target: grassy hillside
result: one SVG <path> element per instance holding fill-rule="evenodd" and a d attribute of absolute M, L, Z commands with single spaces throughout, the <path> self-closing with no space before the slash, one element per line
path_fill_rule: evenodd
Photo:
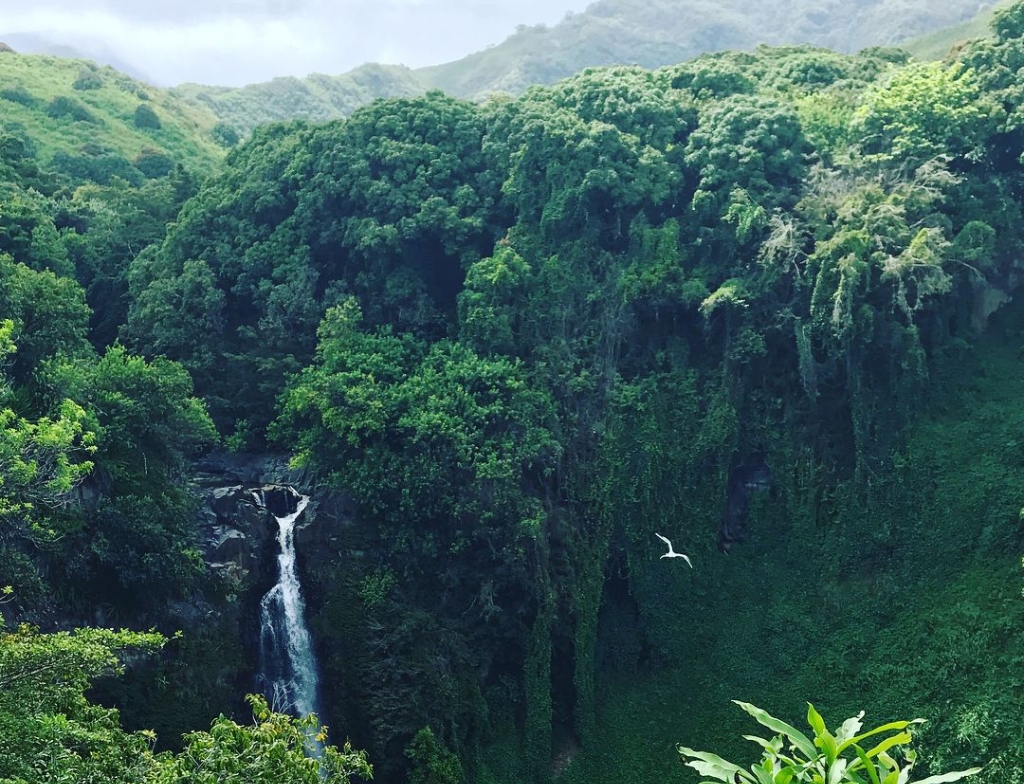
<path fill-rule="evenodd" d="M 152 83 L 152 79 L 128 62 L 119 57 L 103 44 L 87 38 L 77 39 L 74 46 L 59 43 L 43 35 L 26 32 L 0 32 L 0 40 L 12 47 L 17 53 L 26 54 L 47 55 L 70 59 L 85 59 L 90 60 L 102 66 L 109 66 L 140 81 Z"/>
<path fill-rule="evenodd" d="M 427 88 L 408 67 L 367 64 L 340 76 L 314 74 L 303 79 L 285 77 L 240 88 L 227 88 L 188 84 L 175 88 L 174 93 L 191 103 L 208 109 L 240 132 L 247 133 L 257 125 L 280 120 L 302 119 L 324 121 L 351 114 L 357 108 L 379 98 L 410 97 L 424 93 Z"/>
<path fill-rule="evenodd" d="M 0 129 L 28 141 L 42 167 L 66 170 L 77 165 L 92 170 L 108 169 L 115 175 L 125 161 L 134 164 L 160 156 L 198 168 L 207 167 L 223 157 L 223 149 L 213 140 L 218 118 L 207 109 L 189 104 L 172 94 L 144 84 L 109 67 L 100 67 L 89 61 L 57 58 L 52 56 L 0 53 Z"/>
<path fill-rule="evenodd" d="M 956 46 L 965 41 L 989 36 L 991 21 L 996 10 L 1011 5 L 1013 0 L 1001 0 L 993 6 L 984 8 L 975 16 L 967 21 L 904 41 L 901 45 L 918 60 L 941 60 Z"/>

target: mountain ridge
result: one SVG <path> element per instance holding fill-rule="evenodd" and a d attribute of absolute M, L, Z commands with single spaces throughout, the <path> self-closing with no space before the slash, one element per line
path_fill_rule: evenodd
<path fill-rule="evenodd" d="M 481 100 L 494 93 L 520 94 L 534 84 L 552 84 L 590 67 L 633 64 L 652 69 L 687 61 L 701 54 L 727 50 L 751 50 L 759 45 L 808 44 L 850 53 L 873 46 L 889 46 L 911 41 L 916 53 L 936 59 L 962 38 L 985 33 L 993 10 L 1007 0 L 953 0 L 939 8 L 927 0 L 865 0 L 854 5 L 834 0 L 767 0 L 753 7 L 739 0 L 596 0 L 580 13 L 569 12 L 557 25 L 522 25 L 504 41 L 453 61 L 415 69 L 399 65 L 366 63 L 340 75 L 312 74 L 303 78 L 288 76 L 235 88 L 186 82 L 171 89 L 172 95 L 205 109 L 243 135 L 262 123 L 299 119 L 320 122 L 341 117 L 378 98 L 414 97 L 435 88 L 462 99 Z"/>

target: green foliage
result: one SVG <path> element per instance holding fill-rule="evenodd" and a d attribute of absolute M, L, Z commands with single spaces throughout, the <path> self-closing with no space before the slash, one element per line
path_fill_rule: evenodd
<path fill-rule="evenodd" d="M 97 501 L 85 512 L 48 519 L 61 542 L 10 536 L 1 555 L 19 595 L 41 574 L 66 574 L 65 596 L 132 616 L 196 589 L 199 569 L 189 508 L 175 488 L 187 459 L 216 437 L 188 378 L 236 447 L 261 448 L 266 434 L 318 483 L 353 503 L 352 522 L 337 533 L 338 564 L 308 559 L 314 626 L 338 692 L 341 715 L 381 757 L 384 775 L 482 779 L 499 770 L 542 781 L 577 739 L 592 761 L 613 748 L 641 779 L 640 743 L 663 739 L 677 699 L 622 700 L 650 668 L 686 692 L 687 729 L 729 727 L 708 708 L 722 690 L 751 689 L 784 705 L 826 668 L 850 677 L 834 702 L 938 716 L 919 738 L 937 767 L 964 767 L 976 744 L 994 761 L 981 775 L 1015 784 L 1021 750 L 985 720 L 1010 713 L 1001 678 L 1021 663 L 1009 642 L 985 659 L 979 650 L 1020 625 L 989 589 L 1002 577 L 959 562 L 951 547 L 980 555 L 1012 550 L 1020 505 L 1010 407 L 984 429 L 950 432 L 985 456 L 980 463 L 932 434 L 927 451 L 911 439 L 937 396 L 950 386 L 942 362 L 960 360 L 1009 294 L 1022 249 L 1019 40 L 1008 36 L 966 48 L 962 64 L 918 66 L 891 49 L 851 57 L 800 46 L 722 54 L 652 73 L 636 66 L 589 70 L 559 85 L 477 107 L 439 95 L 373 104 L 340 123 L 262 126 L 198 189 L 156 141 L 172 129 L 171 105 L 152 99 L 163 125 L 138 150 L 103 137 L 56 151 L 64 179 L 48 188 L 24 128 L 0 138 L 0 154 L 12 187 L 0 210 L 6 252 L 0 314 L 8 319 L 11 431 L 61 422 L 61 400 L 73 401 L 82 433 L 95 433 Z M 217 739 L 251 741 L 250 729 L 221 722 L 194 747 L 223 768 L 240 763 Z M 756 454 L 771 466 L 772 490 L 736 500 L 741 469 Z M 670 534 L 699 568 L 672 571 L 651 552 L 654 530 Z M 903 557 L 914 580 L 940 562 L 951 586 L 929 577 L 881 604 Z M 525 744 L 516 764 L 492 764 L 480 747 L 501 734 L 507 747 Z M 98 100 L 110 84 L 76 96 L 114 129 Z M 657 4 L 632 9 L 670 27 L 677 20 Z M 593 782 L 616 774 L 571 766 L 563 775 Z M 121 86 L 120 122 L 131 118 L 139 96 Z M 608 740 L 615 719 L 626 717 L 624 740 Z M 98 311 L 91 322 L 73 273 Z M 982 657 L 996 672 L 975 685 Z M 270 716 L 256 722 L 299 737 Z M 822 23 L 796 12 L 802 30 Z"/>
<path fill-rule="evenodd" d="M 32 190 L 0 185 L 0 252 L 8 254 L 17 261 L 37 271 L 48 270 L 66 278 L 73 274 L 73 268 L 69 263 L 67 250 L 62 242 L 55 224 L 51 206 L 42 195 Z"/>
<path fill-rule="evenodd" d="M 868 92 L 853 118 L 853 129 L 865 153 L 904 163 L 919 164 L 938 155 L 980 159 L 985 141 L 999 121 L 998 109 L 983 98 L 973 74 L 959 65 L 947 66 L 937 63 L 921 63 L 908 66 L 895 72 L 891 78 Z"/>
<path fill-rule="evenodd" d="M 27 88 L 19 84 L 12 87 L 4 88 L 0 93 L 0 98 L 27 107 L 32 107 L 36 105 L 38 101 Z"/>
<path fill-rule="evenodd" d="M 229 149 L 239 143 L 241 138 L 238 132 L 230 125 L 222 120 L 216 123 L 211 131 L 211 135 L 215 142 L 220 146 Z"/>
<path fill-rule="evenodd" d="M 66 96 L 57 96 L 49 102 L 46 112 L 48 116 L 54 119 L 66 119 L 76 122 L 95 123 L 97 118 L 83 105 L 74 99 Z"/>
<path fill-rule="evenodd" d="M 679 751 L 687 766 L 694 768 L 704 777 L 727 783 L 742 782 L 749 784 L 779 784 L 793 782 L 861 783 L 869 780 L 874 784 L 882 782 L 909 782 L 909 776 L 916 760 L 916 754 L 905 747 L 913 740 L 909 727 L 924 720 L 890 722 L 862 733 L 863 712 L 847 720 L 832 734 L 818 713 L 809 703 L 807 721 L 813 732 L 813 738 L 749 703 L 735 702 L 764 726 L 778 734 L 770 740 L 754 736 L 743 736 L 763 747 L 763 759 L 749 768 L 751 772 L 712 753 L 696 751 L 680 746 Z M 975 768 L 918 779 L 916 784 L 939 784 L 956 781 L 978 773 L 983 769 Z"/>
<path fill-rule="evenodd" d="M 95 90 L 100 89 L 103 85 L 103 80 L 94 66 L 88 65 L 81 68 L 77 77 L 71 86 L 76 90 Z"/>
<path fill-rule="evenodd" d="M 364 753 L 354 751 L 348 743 L 340 750 L 325 744 L 327 736 L 314 715 L 297 720 L 286 715 L 271 712 L 262 697 L 250 695 L 248 699 L 253 709 L 254 721 L 252 725 L 241 725 L 223 716 L 215 720 L 209 732 L 196 732 L 187 736 L 185 749 L 157 780 L 161 784 L 217 784 L 224 781 L 271 781 L 283 784 L 344 784 L 356 776 L 365 780 L 372 779 L 372 772 Z M 319 751 L 314 755 L 309 753 L 310 745 L 316 743 Z"/>
<path fill-rule="evenodd" d="M 186 84 L 176 87 L 174 92 L 192 105 L 214 113 L 221 121 L 213 130 L 213 140 L 228 149 L 259 125 L 298 119 L 321 122 L 348 116 L 377 99 L 411 97 L 423 94 L 428 88 L 406 67 L 370 63 L 340 75 L 313 74 L 303 79 L 291 77 L 276 78 L 269 82 L 248 85 L 240 88 L 209 87 L 204 85 Z"/>
<path fill-rule="evenodd" d="M 702 114 L 699 127 L 688 140 L 687 163 L 700 172 L 699 188 L 692 198 L 695 208 L 705 210 L 711 205 L 722 205 L 739 188 L 744 191 L 744 198 L 769 209 L 785 202 L 804 176 L 804 155 L 808 150 L 798 119 L 790 107 L 768 99 L 731 97 L 709 107 L 706 113 Z"/>
<path fill-rule="evenodd" d="M 175 167 L 174 160 L 167 154 L 158 150 L 146 148 L 142 150 L 132 164 L 149 179 L 154 179 L 170 175 Z"/>
<path fill-rule="evenodd" d="M 98 68 L 91 63 L 45 56 L 16 55 L 0 59 L 0 83 L 4 84 L 3 105 L 3 126 L 9 131 L 17 128 L 21 136 L 33 140 L 38 161 L 47 166 L 58 152 L 75 159 L 91 144 L 101 144 L 109 154 L 125 161 L 133 161 L 144 148 L 157 148 L 191 169 L 206 171 L 223 156 L 223 151 L 207 137 L 217 120 L 209 110 L 189 104 L 170 92 L 147 87 L 109 68 Z M 133 117 L 142 99 L 160 116 L 161 128 L 137 127 Z M 76 82 L 88 89 L 74 88 Z"/>
<path fill-rule="evenodd" d="M 70 538 L 79 549 L 74 556 L 65 558 L 65 579 L 70 585 L 85 586 L 89 595 L 122 613 L 162 607 L 168 600 L 188 597 L 206 571 L 196 539 L 194 520 L 197 511 L 195 501 L 179 492 L 167 491 L 159 496 L 153 488 L 147 495 L 121 493 L 117 497 L 99 504 L 85 514 L 82 529 Z"/>
<path fill-rule="evenodd" d="M 156 634 L 87 629 L 43 635 L 24 625 L 11 633 L 0 632 L 0 780 L 22 782 L 87 781 L 136 783 L 153 780 L 159 764 L 150 751 L 150 739 L 143 734 L 129 734 L 119 729 L 116 712 L 90 704 L 83 695 L 93 678 L 120 671 L 123 655 L 159 650 L 164 639 Z"/>
<path fill-rule="evenodd" d="M 298 375 L 283 399 L 282 415 L 272 434 L 295 449 L 295 463 L 331 472 L 367 509 L 396 527 L 393 546 L 423 548 L 430 554 L 455 553 L 477 538 L 491 536 L 491 530 L 512 522 L 513 528 L 502 537 L 534 536 L 543 512 L 523 491 L 523 483 L 536 476 L 557 455 L 557 447 L 543 424 L 550 401 L 526 385 L 523 366 L 505 359 L 480 357 L 461 344 L 442 342 L 427 350 L 410 336 L 363 332 L 359 309 L 351 300 L 329 311 L 321 327 L 316 365 Z"/>
<path fill-rule="evenodd" d="M 458 757 L 445 747 L 428 725 L 417 733 L 405 751 L 405 755 L 411 762 L 413 766 L 408 775 L 408 784 L 461 784 L 464 780 L 464 773 Z"/>
<path fill-rule="evenodd" d="M 341 123 L 260 128 L 185 207 L 166 241 L 133 260 L 128 337 L 134 349 L 182 361 L 235 444 L 258 444 L 269 421 L 271 438 L 321 481 L 343 490 L 357 505 L 351 548 L 373 554 L 323 604 L 351 603 L 343 628 L 374 652 L 346 682 L 376 750 L 405 745 L 424 724 L 449 715 L 443 736 L 469 769 L 477 730 L 508 692 L 519 701 L 506 713 L 531 748 L 519 772 L 542 779 L 564 727 L 593 738 L 600 695 L 597 668 L 667 661 L 709 640 L 652 598 L 694 583 L 693 614 L 728 582 L 656 571 L 644 546 L 663 524 L 694 521 L 675 537 L 709 562 L 733 467 L 750 453 L 771 452 L 786 485 L 750 514 L 762 543 L 789 536 L 783 508 L 812 504 L 807 486 L 819 482 L 824 499 L 885 477 L 891 453 L 921 410 L 933 363 L 980 323 L 964 292 L 1000 294 L 1018 247 L 1015 169 L 996 172 L 1001 116 L 988 112 L 977 69 L 908 66 L 902 53 L 878 49 L 853 58 L 801 46 L 709 57 L 653 73 L 635 67 L 587 71 L 555 87 L 476 107 L 436 95 L 373 105 Z M 606 595 L 601 584 L 609 573 L 622 584 Z"/>
<path fill-rule="evenodd" d="M 513 354 L 515 347 L 515 336 L 518 332 L 520 314 L 517 306 L 521 298 L 528 289 L 531 271 L 530 267 L 521 257 L 508 247 L 500 247 L 493 256 L 482 259 L 471 266 L 467 272 L 463 290 L 459 295 L 459 311 L 462 339 L 479 350 Z"/>
<path fill-rule="evenodd" d="M 0 517 L 25 519 L 32 510 L 41 506 L 62 506 L 68 493 L 94 466 L 87 458 L 94 450 L 94 434 L 85 428 L 86 412 L 69 400 L 65 400 L 54 417 L 42 417 L 34 421 L 19 417 L 9 408 L 0 409 Z"/>
<path fill-rule="evenodd" d="M 143 103 L 138 106 L 133 114 L 133 122 L 137 128 L 157 130 L 161 129 L 163 125 L 158 115 L 148 103 Z"/>
<path fill-rule="evenodd" d="M 1021 14 L 1022 9 L 1019 2 L 1014 2 L 1000 8 L 992 15 L 991 28 L 996 35 L 998 42 L 1004 43 L 1024 37 L 1024 26 Z"/>
<path fill-rule="evenodd" d="M 89 181 L 104 185 L 108 185 L 118 179 L 136 187 L 142 183 L 141 173 L 127 160 L 118 155 L 104 151 L 95 152 L 91 150 L 79 155 L 62 152 L 55 153 L 51 163 L 53 168 L 75 181 Z"/>
<path fill-rule="evenodd" d="M 629 62 L 651 69 L 680 63 L 705 53 L 726 50 L 750 50 L 760 44 L 780 45 L 798 40 L 853 53 L 872 46 L 889 45 L 967 20 L 979 12 L 979 4 L 960 0 L 939 6 L 920 0 L 879 0 L 875 2 L 831 6 L 824 12 L 818 3 L 803 1 L 782 6 L 772 2 L 753 7 L 738 0 L 724 0 L 711 4 L 697 0 L 655 0 L 643 3 L 632 0 L 604 0 L 597 6 L 568 16 L 555 26 L 522 27 L 501 44 L 450 63 L 421 69 L 415 73 L 424 83 L 462 97 L 484 97 L 497 91 L 518 94 L 535 84 L 551 84 L 589 67 Z M 737 70 L 738 85 L 751 79 Z M 827 70 L 816 69 L 816 74 L 827 76 Z"/>
<path fill-rule="evenodd" d="M 186 460 L 216 441 L 216 432 L 203 403 L 192 396 L 192 380 L 181 366 L 160 356 L 150 361 L 130 355 L 122 346 L 113 346 L 97 361 L 56 364 L 51 370 L 51 383 L 63 393 L 96 413 L 95 431 L 99 434 L 97 460 L 115 479 L 152 485 L 184 469 Z"/>
<path fill-rule="evenodd" d="M 255 721 L 250 725 L 240 725 L 221 715 L 208 731 L 188 734 L 184 751 L 176 756 L 152 753 L 155 734 L 149 731 L 130 733 L 120 729 L 117 712 L 89 703 L 84 693 L 95 678 L 123 672 L 122 659 L 160 650 L 165 640 L 159 634 L 87 629 L 44 635 L 27 626 L 0 635 L 0 780 L 31 784 L 60 781 L 93 782 L 100 784 L 208 784 L 227 781 L 270 781 L 292 784 L 351 781 L 351 777 L 373 778 L 366 756 L 347 744 L 340 750 L 326 744 L 326 733 L 314 715 L 297 719 L 270 711 L 263 697 L 249 696 Z"/>
<path fill-rule="evenodd" d="M 3 524 L 0 534 L 0 540 L 8 539 L 13 532 L 29 538 L 49 538 L 51 534 L 39 519 L 38 512 L 47 507 L 59 507 L 66 503 L 68 494 L 92 469 L 93 463 L 88 459 L 95 450 L 95 434 L 87 427 L 87 412 L 69 399 L 63 400 L 51 415 L 32 420 L 19 415 L 10 407 L 13 390 L 6 377 L 0 377 L 0 520 Z M 16 350 L 14 338 L 15 324 L 12 320 L 0 321 L 0 363 Z"/>
<path fill-rule="evenodd" d="M 130 273 L 134 301 L 127 330 L 132 347 L 181 361 L 193 375 L 219 423 L 230 431 L 239 418 L 250 421 L 259 439 L 273 415 L 273 403 L 287 376 L 309 362 L 315 347 L 316 328 L 327 309 L 349 293 L 358 296 L 368 319 L 375 324 L 393 322 L 398 328 L 436 339 L 451 329 L 464 268 L 486 254 L 495 239 L 494 214 L 499 183 L 481 151 L 484 123 L 478 108 L 434 94 L 420 100 L 370 106 L 345 122 L 312 129 L 302 126 L 265 128 L 231 155 L 232 166 L 206 184 L 196 201 L 184 210 L 160 253 L 137 258 Z"/>

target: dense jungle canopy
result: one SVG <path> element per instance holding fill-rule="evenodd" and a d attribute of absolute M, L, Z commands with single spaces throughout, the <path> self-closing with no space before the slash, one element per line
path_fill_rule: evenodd
<path fill-rule="evenodd" d="M 710 55 L 653 71 L 637 67 L 590 68 L 563 82 L 477 105 L 438 93 L 371 103 L 344 121 L 263 125 L 239 145 L 207 116 L 186 145 L 170 121 L 173 96 L 139 97 L 131 83 L 111 89 L 109 68 L 31 82 L 30 69 L 0 95 L 0 620 L 0 782 L 342 781 L 353 775 L 411 784 L 699 781 L 680 761 L 675 744 L 749 758 L 738 698 L 798 722 L 811 702 L 833 723 L 866 710 L 870 726 L 915 717 L 916 778 L 984 764 L 978 783 L 1024 783 L 1024 614 L 1019 560 L 1024 548 L 1024 311 L 1014 298 L 1024 266 L 1024 2 L 996 13 L 992 37 L 961 46 L 944 62 L 917 62 L 897 48 L 848 54 L 802 46 Z M 279 714 L 250 691 L 255 663 L 231 620 L 254 609 L 247 591 L 207 568 L 197 535 L 192 460 L 215 448 L 238 453 L 286 453 L 317 493 L 344 498 L 349 514 L 323 553 L 303 566 L 332 739 L 353 741 L 315 761 L 303 752 L 316 723 Z M 83 122 L 113 131 L 120 142 L 71 142 Z M 695 564 L 662 559 L 661 533 Z M 99 98 L 101 87 L 134 96 L 120 109 Z"/>

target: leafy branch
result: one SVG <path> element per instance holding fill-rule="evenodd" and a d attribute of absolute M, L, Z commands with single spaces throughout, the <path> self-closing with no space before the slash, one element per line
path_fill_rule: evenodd
<path fill-rule="evenodd" d="M 813 739 L 793 726 L 748 703 L 733 701 L 761 724 L 777 734 L 769 740 L 759 736 L 743 735 L 746 739 L 758 744 L 763 750 L 762 759 L 747 770 L 710 752 L 697 751 L 683 746 L 677 747 L 685 763 L 706 778 L 700 784 L 792 784 L 806 782 L 810 784 L 911 784 L 910 775 L 916 759 L 916 752 L 903 748 L 900 761 L 889 752 L 912 742 L 910 727 L 925 720 L 894 721 L 863 732 L 863 712 L 844 721 L 834 733 L 828 730 L 823 719 L 812 705 L 808 704 L 807 721 L 813 732 Z M 918 780 L 912 784 L 947 784 L 978 773 L 982 768 L 975 768 L 932 776 Z M 873 746 L 864 742 L 872 738 Z"/>

